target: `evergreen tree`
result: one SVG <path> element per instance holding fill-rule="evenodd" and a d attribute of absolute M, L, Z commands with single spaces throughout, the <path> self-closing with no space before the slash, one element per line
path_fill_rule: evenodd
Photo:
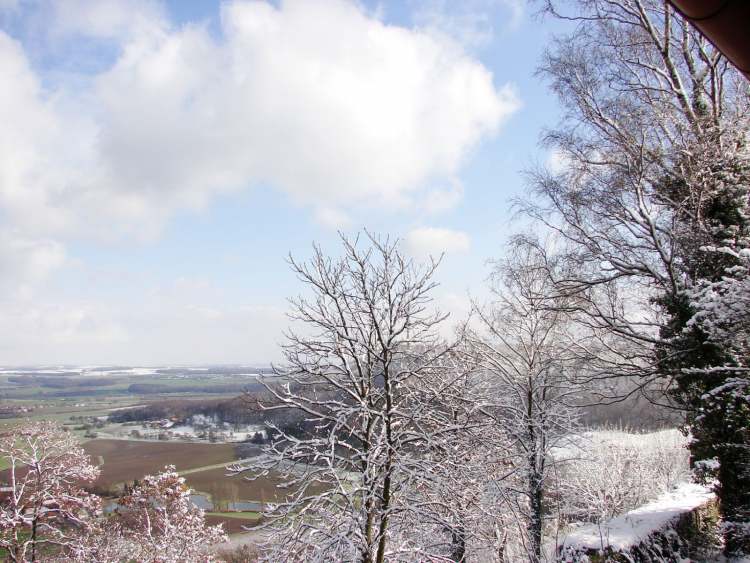
<path fill-rule="evenodd" d="M 747 256 L 750 251 L 750 156 L 743 133 L 736 140 L 721 143 L 713 139 L 688 156 L 682 166 L 683 176 L 668 184 L 673 201 L 679 201 L 678 193 L 691 194 L 696 203 L 680 218 L 681 236 L 676 237 L 680 250 L 684 283 L 676 292 L 665 294 L 660 303 L 668 314 L 667 321 L 662 330 L 663 345 L 658 348 L 660 368 L 675 380 L 673 395 L 687 409 L 689 427 L 693 436 L 690 448 L 694 464 L 718 479 L 717 493 L 720 498 L 725 528 L 726 552 L 733 555 L 750 551 L 750 536 L 746 529 L 750 516 L 750 405 L 748 370 L 750 363 L 746 336 L 741 329 L 748 325 L 748 311 Z M 739 291 L 726 292 L 726 286 L 738 286 Z"/>

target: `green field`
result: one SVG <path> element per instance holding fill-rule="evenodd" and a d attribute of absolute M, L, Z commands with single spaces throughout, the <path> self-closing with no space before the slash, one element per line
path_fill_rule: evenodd
<path fill-rule="evenodd" d="M 166 395 L 182 396 L 192 394 L 208 395 L 227 394 L 237 395 L 246 386 L 256 383 L 256 378 L 246 373 L 249 368 L 240 368 L 233 370 L 225 368 L 217 368 L 212 371 L 197 371 L 186 368 L 149 368 L 153 373 L 125 368 L 113 368 L 109 371 L 100 372 L 78 368 L 45 371 L 28 369 L 19 371 L 5 370 L 0 375 L 0 398 L 5 404 L 9 401 L 19 405 L 26 404 L 37 407 L 42 403 L 51 403 L 58 406 L 66 402 L 72 405 L 83 401 L 87 403 L 131 401 L 135 398 L 155 398 Z"/>

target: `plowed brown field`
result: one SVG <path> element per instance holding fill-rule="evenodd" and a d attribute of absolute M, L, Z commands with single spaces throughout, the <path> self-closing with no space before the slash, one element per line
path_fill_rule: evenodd
<path fill-rule="evenodd" d="M 205 444 L 170 442 L 155 442 L 103 439 L 96 439 L 83 444 L 84 449 L 91 456 L 93 464 L 100 465 L 101 474 L 96 484 L 102 487 L 109 487 L 115 484 L 140 478 L 146 474 L 153 474 L 160 471 L 167 465 L 174 465 L 178 471 L 197 468 L 235 460 L 235 447 L 231 444 Z"/>

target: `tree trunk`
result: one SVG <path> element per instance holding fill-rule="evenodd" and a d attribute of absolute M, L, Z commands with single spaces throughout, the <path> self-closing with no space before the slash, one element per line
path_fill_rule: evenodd
<path fill-rule="evenodd" d="M 36 562 L 36 549 L 37 527 L 37 523 L 38 519 L 36 516 L 33 521 L 32 527 L 31 542 L 31 562 Z"/>
<path fill-rule="evenodd" d="M 451 560 L 457 563 L 464 563 L 466 560 L 466 533 L 464 525 L 460 525 L 451 529 Z"/>
<path fill-rule="evenodd" d="M 386 475 L 384 480 L 383 489 L 380 524 L 379 529 L 378 548 L 375 563 L 383 563 L 384 559 L 387 540 L 387 530 L 389 518 L 389 512 L 391 497 L 391 477 L 392 467 L 391 455 L 390 452 L 386 464 Z"/>
<path fill-rule="evenodd" d="M 543 493 L 540 475 L 536 473 L 530 474 L 530 487 L 529 491 L 530 501 L 530 518 L 528 528 L 530 543 L 530 562 L 535 563 L 541 562 L 542 540 L 543 506 Z"/>
<path fill-rule="evenodd" d="M 393 401 L 387 353 L 384 358 L 386 364 L 383 371 L 383 380 L 385 396 L 385 420 L 386 442 L 387 447 L 386 458 L 384 469 L 384 479 L 383 483 L 381 513 L 378 542 L 378 548 L 376 558 L 376 563 L 383 563 L 384 559 L 387 540 L 387 530 L 389 518 L 389 512 L 391 501 L 391 486 L 393 467 L 393 445 L 392 422 L 391 418 L 392 414 Z"/>
<path fill-rule="evenodd" d="M 534 422 L 534 386 L 531 379 L 528 384 L 527 397 L 528 451 L 529 473 L 528 491 L 530 506 L 530 515 L 527 527 L 529 536 L 530 548 L 529 558 L 532 563 L 538 563 L 541 559 L 542 527 L 543 497 L 541 468 L 539 464 L 538 453 L 539 443 Z"/>
<path fill-rule="evenodd" d="M 366 548 L 363 553 L 362 563 L 372 563 L 373 533 L 374 518 L 373 503 L 372 497 L 368 495 L 365 501 L 366 520 L 365 525 L 365 540 Z M 365 489 L 369 491 L 369 487 Z"/>

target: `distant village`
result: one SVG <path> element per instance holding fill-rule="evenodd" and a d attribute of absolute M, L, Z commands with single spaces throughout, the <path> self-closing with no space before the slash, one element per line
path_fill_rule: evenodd
<path fill-rule="evenodd" d="M 93 417 L 70 417 L 81 424 L 74 429 L 86 431 L 84 437 L 93 438 L 109 435 L 116 437 L 140 440 L 181 441 L 207 441 L 213 443 L 232 443 L 247 442 L 259 444 L 264 443 L 267 438 L 266 429 L 261 426 L 253 425 L 232 424 L 227 422 L 221 422 L 207 416 L 196 414 L 184 420 L 178 417 L 164 418 L 155 420 L 109 424 L 107 416 Z"/>
<path fill-rule="evenodd" d="M 27 405 L 2 405 L 0 408 L 0 419 L 11 418 L 15 418 L 21 416 L 26 415 L 34 411 L 36 407 Z"/>

